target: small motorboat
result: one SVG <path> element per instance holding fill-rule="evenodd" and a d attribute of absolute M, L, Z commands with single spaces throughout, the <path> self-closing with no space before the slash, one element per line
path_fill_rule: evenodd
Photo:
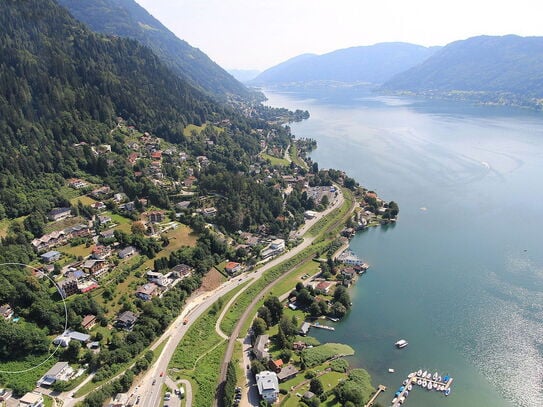
<path fill-rule="evenodd" d="M 422 382 L 422 387 L 425 388 L 426 388 L 427 384 L 427 382 L 425 378 Z"/>
<path fill-rule="evenodd" d="M 399 339 L 395 344 L 396 347 L 400 349 L 405 347 L 409 344 L 408 343 L 405 339 Z"/>
<path fill-rule="evenodd" d="M 412 384 L 410 384 L 407 386 L 407 390 L 410 391 L 411 391 L 413 387 Z"/>
<path fill-rule="evenodd" d="M 452 389 L 448 388 L 444 391 L 445 396 L 448 396 L 450 394 L 451 390 Z"/>
<path fill-rule="evenodd" d="M 433 380 L 436 381 L 438 377 L 438 373 L 436 371 L 432 377 Z"/>
<path fill-rule="evenodd" d="M 422 374 L 422 370 L 419 369 L 416 374 L 419 378 Z"/>
<path fill-rule="evenodd" d="M 425 379 L 427 374 L 427 373 L 426 369 L 422 374 L 422 376 L 421 377 Z"/>
<path fill-rule="evenodd" d="M 396 403 L 397 401 L 397 397 L 396 397 L 392 399 L 392 404 Z"/>
<path fill-rule="evenodd" d="M 388 371 L 390 373 L 394 373 L 395 371 L 395 369 L 391 368 L 389 368 Z"/>
<path fill-rule="evenodd" d="M 408 377 L 409 379 L 413 378 L 416 374 L 416 372 L 413 372 L 409 374 Z"/>
<path fill-rule="evenodd" d="M 404 380 L 402 384 L 405 386 L 409 385 L 408 384 L 408 380 L 406 380 L 408 379 Z"/>
<path fill-rule="evenodd" d="M 417 385 L 421 386 L 422 384 L 422 380 L 420 379 L 418 379 L 416 383 Z"/>

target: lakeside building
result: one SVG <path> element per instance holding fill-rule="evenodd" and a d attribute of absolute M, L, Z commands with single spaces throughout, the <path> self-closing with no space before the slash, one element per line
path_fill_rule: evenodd
<path fill-rule="evenodd" d="M 263 400 L 269 403 L 273 403 L 277 400 L 279 392 L 279 385 L 276 373 L 269 371 L 262 371 L 256 375 L 256 380 L 259 393 Z"/>
<path fill-rule="evenodd" d="M 270 356 L 267 347 L 267 345 L 269 341 L 269 336 L 267 335 L 259 335 L 256 339 L 253 348 L 253 353 L 258 360 L 263 361 L 268 360 Z"/>
<path fill-rule="evenodd" d="M 49 386 L 53 385 L 57 381 L 66 381 L 70 379 L 74 372 L 74 371 L 70 366 L 68 362 L 58 362 L 48 371 L 42 377 L 38 382 L 38 386 Z"/>

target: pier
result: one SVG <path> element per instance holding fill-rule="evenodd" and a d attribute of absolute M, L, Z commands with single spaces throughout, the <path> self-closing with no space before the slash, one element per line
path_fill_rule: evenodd
<path fill-rule="evenodd" d="M 373 406 L 375 401 L 380 394 L 385 391 L 386 391 L 386 386 L 380 384 L 378 387 L 377 391 L 376 391 L 368 402 L 368 403 L 363 406 L 365 407 L 371 407 Z"/>
<path fill-rule="evenodd" d="M 421 386 L 429 391 L 434 390 L 445 393 L 445 395 L 449 395 L 453 379 L 452 377 L 446 376 L 440 381 L 435 379 L 428 373 L 425 378 L 423 375 L 417 375 L 418 372 L 412 372 L 403 383 L 405 383 L 395 394 L 392 403 L 392 407 L 398 407 L 405 402 L 410 391 L 414 390 L 414 386 L 420 385 L 423 382 L 427 383 L 425 387 Z M 412 390 L 407 389 L 411 384 Z"/>
<path fill-rule="evenodd" d="M 311 327 L 328 330 L 331 331 L 335 331 L 335 328 L 330 326 L 324 325 L 321 324 L 317 322 L 317 323 L 310 324 Z"/>

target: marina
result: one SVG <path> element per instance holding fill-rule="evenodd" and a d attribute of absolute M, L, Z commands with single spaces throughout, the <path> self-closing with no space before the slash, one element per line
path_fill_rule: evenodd
<path fill-rule="evenodd" d="M 315 328 L 327 330 L 331 331 L 335 331 L 335 328 L 327 325 L 320 324 L 319 322 L 315 322 L 315 323 L 310 324 L 310 326 Z"/>
<path fill-rule="evenodd" d="M 419 386 L 428 390 L 429 391 L 435 390 L 442 393 L 447 397 L 451 392 L 451 387 L 453 382 L 453 378 L 447 375 L 443 376 L 439 375 L 436 371 L 433 375 L 427 371 L 418 370 L 420 371 L 410 373 L 394 395 L 392 402 L 392 407 L 397 407 L 403 404 L 406 400 L 410 392 L 413 390 L 414 386 Z"/>

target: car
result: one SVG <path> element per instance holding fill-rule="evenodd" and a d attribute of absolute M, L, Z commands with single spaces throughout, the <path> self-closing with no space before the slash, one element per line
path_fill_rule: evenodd
<path fill-rule="evenodd" d="M 156 381 L 156 379 L 153 379 L 152 384 L 153 385 L 155 385 Z"/>
<path fill-rule="evenodd" d="M 164 373 L 165 372 L 161 372 L 160 375 L 160 377 L 162 377 Z"/>

